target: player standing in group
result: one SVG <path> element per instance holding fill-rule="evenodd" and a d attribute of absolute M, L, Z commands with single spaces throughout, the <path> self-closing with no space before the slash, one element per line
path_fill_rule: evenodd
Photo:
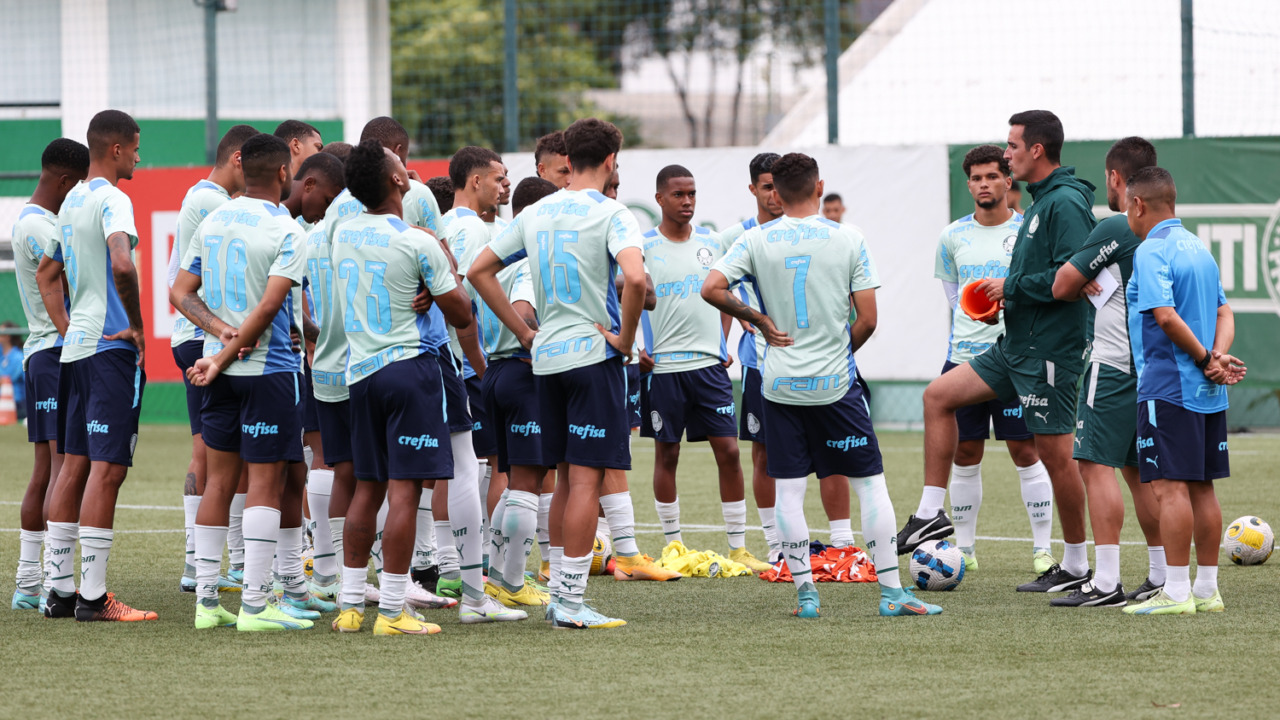
<path fill-rule="evenodd" d="M 192 383 L 206 388 L 201 417 L 206 450 L 207 478 L 195 525 L 196 629 L 235 625 L 241 632 L 310 629 L 311 620 L 291 617 L 269 602 L 272 588 L 271 571 L 280 532 L 285 463 L 299 454 L 300 422 L 300 360 L 293 348 L 290 329 L 294 322 L 293 289 L 301 284 L 305 265 L 302 229 L 278 203 L 291 191 L 288 144 L 272 135 L 258 134 L 244 141 L 240 151 L 245 193 L 219 206 L 200 224 L 187 250 L 171 292 L 173 303 L 190 321 L 205 330 L 204 356 L 185 370 Z M 245 542 L 244 588 L 238 618 L 219 605 L 217 576 L 233 498 L 243 467 L 247 467 L 248 489 L 243 518 Z"/>
<path fill-rule="evenodd" d="M 837 223 L 842 223 L 846 209 L 841 196 L 837 193 L 833 192 L 825 196 L 822 201 L 822 216 Z"/>
<path fill-rule="evenodd" d="M 543 460 L 560 468 L 551 514 L 551 565 L 553 598 L 548 613 L 554 627 L 571 628 L 617 627 L 625 621 L 605 617 L 583 602 L 605 468 L 630 470 L 630 435 L 623 359 L 630 357 L 645 292 L 645 273 L 638 226 L 630 210 L 600 194 L 615 168 L 623 137 L 614 125 L 593 118 L 576 121 L 563 133 L 571 170 L 568 188 L 530 206 L 478 256 L 468 276 L 487 306 L 532 351 L 535 380 L 542 412 Z M 515 311 L 495 276 L 503 267 L 529 256 L 540 329 L 534 332 Z M 616 268 L 621 266 L 624 285 L 620 303 L 615 285 Z"/>
<path fill-rule="evenodd" d="M 1133 256 L 1142 241 L 1130 230 L 1126 214 L 1127 178 L 1143 168 L 1157 165 L 1156 148 L 1140 137 L 1126 137 L 1112 145 L 1105 157 L 1105 183 L 1109 209 L 1119 213 L 1099 222 L 1083 248 L 1057 271 L 1053 291 L 1058 300 L 1073 301 L 1088 298 L 1098 305 L 1089 307 L 1089 361 L 1077 404 L 1077 427 L 1073 457 L 1077 460 L 1085 485 L 1095 548 L 1095 574 L 1091 581 L 1068 595 L 1050 601 L 1054 606 L 1117 607 L 1126 605 L 1126 599 L 1146 600 L 1165 584 L 1165 556 L 1159 533 L 1159 506 L 1150 484 L 1140 483 L 1136 433 L 1137 384 L 1129 335 L 1129 316 L 1125 290 L 1133 271 Z M 1119 469 L 1133 497 L 1136 514 L 1148 544 L 1149 575 L 1135 591 L 1126 594 L 1120 584 L 1120 534 L 1124 517 L 1124 502 L 1114 473 Z M 1099 282 L 1108 283 L 1104 295 L 1102 287 Z"/>
<path fill-rule="evenodd" d="M 934 275 L 942 281 L 952 313 L 947 359 L 943 367 L 943 374 L 987 351 L 1005 331 L 1003 322 L 983 323 L 970 318 L 960 306 L 959 297 L 965 287 L 985 279 L 1006 277 L 1022 216 L 1006 207 L 1005 194 L 1011 182 L 1008 164 L 998 146 L 984 145 L 971 149 L 962 161 L 968 188 L 974 200 L 974 212 L 947 226 L 940 237 Z M 993 425 L 997 441 L 1005 441 L 1020 478 L 1021 495 L 1032 527 L 1033 565 L 1037 575 L 1046 572 L 1055 562 L 1050 553 L 1050 534 L 1052 527 L 1052 485 L 1023 419 L 1023 409 L 1019 402 L 991 400 L 957 409 L 956 414 L 959 441 L 950 476 L 951 509 L 958 543 L 970 571 L 976 569 L 975 542 L 977 521 L 982 501 L 982 463 L 985 442 Z"/>
<path fill-rule="evenodd" d="M 655 285 L 656 307 L 642 316 L 646 348 L 654 363 L 649 382 L 649 421 L 655 437 L 654 488 L 655 505 L 666 543 L 682 541 L 676 476 L 682 434 L 691 442 L 708 441 L 717 465 L 720 497 L 731 559 L 759 574 L 771 566 L 753 557 L 745 547 L 746 507 L 738 445 L 733 391 L 726 367 L 732 362 L 725 345 L 731 319 L 701 299 L 700 291 L 709 270 L 726 251 L 719 236 L 707 228 L 692 225 L 698 192 L 691 171 L 680 165 L 668 165 L 657 174 L 655 196 L 663 217 L 659 225 L 644 234 L 646 265 Z"/>
<path fill-rule="evenodd" d="M 324 144 L 319 130 L 306 122 L 290 119 L 282 122 L 278 125 L 273 134 L 288 144 L 290 151 L 289 178 L 296 176 L 302 165 L 311 155 L 324 150 Z"/>
<path fill-rule="evenodd" d="M 198 226 L 208 214 L 244 190 L 244 181 L 241 166 L 241 147 L 245 140 L 260 133 L 250 125 L 235 125 L 223 136 L 216 151 L 214 167 L 207 178 L 199 181 L 186 192 L 176 221 L 173 247 L 170 259 L 168 285 L 172 288 Z M 192 451 L 183 490 L 184 521 L 186 542 L 185 561 L 180 587 L 183 592 L 196 592 L 194 559 L 195 551 L 194 527 L 196 515 L 206 481 L 206 456 L 201 424 L 201 410 L 205 389 L 192 384 L 184 374 L 187 410 L 192 436 Z M 180 314 L 175 320 L 170 340 L 171 350 L 176 366 L 181 370 L 192 367 L 197 359 L 203 357 L 204 331 Z M 233 567 L 243 564 L 243 543 L 232 542 L 230 561 Z M 240 495 L 233 503 L 231 525 L 240 525 L 244 498 Z M 219 589 L 240 589 L 240 583 L 220 576 Z"/>
<path fill-rule="evenodd" d="M 68 326 L 58 329 L 64 337 L 59 384 L 60 443 L 65 454 L 49 507 L 47 540 L 55 573 L 44 613 L 47 618 L 75 617 L 79 621 L 134 621 L 158 619 L 156 613 L 132 609 L 106 592 L 106 569 L 114 538 L 113 525 L 118 492 L 132 464 L 145 379 L 143 371 L 145 338 L 133 249 L 138 241 L 131 200 L 116 184 L 131 177 L 139 158 L 140 131 L 136 122 L 125 112 L 107 109 L 93 116 L 88 129 L 90 164 L 86 182 L 76 186 L 65 198 L 58 217 L 58 230 L 45 255 L 51 269 L 65 269 L 70 295 Z M 56 323 L 67 316 L 59 302 L 63 294 L 55 272 L 38 277 L 45 308 Z M 79 595 L 75 588 L 73 551 L 78 534 L 82 550 Z"/>
<path fill-rule="evenodd" d="M 336 631 L 359 632 L 364 616 L 365 578 L 380 508 L 388 504 L 382 548 L 384 562 L 375 635 L 432 634 L 440 629 L 404 611 L 422 480 L 445 480 L 454 473 L 451 446 L 441 444 L 447 432 L 443 389 L 437 363 L 424 350 L 412 301 L 423 285 L 450 322 L 465 327 L 471 322 L 470 305 L 441 246 L 434 238 L 402 221 L 402 201 L 410 186 L 407 172 L 397 156 L 375 139 L 367 139 L 353 150 L 345 169 L 347 189 L 368 210 L 337 230 L 331 254 L 335 275 L 350 291 L 336 293 L 332 312 L 343 317 L 349 351 L 345 381 L 350 393 L 351 446 L 357 483 L 346 517 L 345 566 L 342 575 L 342 612 L 332 625 Z"/>
<path fill-rule="evenodd" d="M 555 131 L 539 138 L 536 143 L 534 155 L 537 175 L 563 189 L 567 187 L 571 172 L 569 158 L 563 131 Z"/>
<path fill-rule="evenodd" d="M 90 163 L 89 151 L 83 144 L 61 137 L 51 142 L 42 153 L 40 178 L 29 202 L 22 207 L 12 233 L 16 280 L 29 334 L 23 347 L 24 382 L 28 441 L 33 444 L 34 458 L 32 472 L 21 506 L 20 548 L 15 589 L 11 604 L 13 610 L 39 608 L 48 591 L 41 550 L 45 547 L 46 498 L 62 466 L 62 451 L 58 444 L 58 385 L 62 339 L 58 329 L 67 322 L 61 301 L 57 303 L 61 316 L 56 325 L 44 304 L 37 278 L 37 271 L 47 249 L 54 241 L 58 232 L 58 214 L 68 193 L 86 178 Z M 54 278 L 60 295 L 60 279 Z"/>
<path fill-rule="evenodd" d="M 1125 613 L 1159 615 L 1224 611 L 1224 604 L 1217 586 L 1217 566 L 1222 530 L 1221 510 L 1214 489 L 1214 480 L 1229 476 L 1226 412 L 1229 405 L 1226 387 L 1242 381 L 1247 369 L 1229 352 L 1235 336 L 1234 315 L 1225 298 L 1219 269 L 1205 243 L 1184 228 L 1175 214 L 1176 188 L 1168 170 L 1147 166 L 1128 178 L 1126 191 L 1129 228 L 1143 241 L 1133 257 L 1133 274 L 1126 288 L 1129 316 L 1129 336 L 1138 377 L 1137 443 L 1141 481 L 1152 485 L 1160 506 L 1159 531 L 1168 561 L 1165 586 L 1143 603 L 1125 607 Z M 1190 548 L 1194 538 L 1197 566 L 1194 588 L 1189 576 Z"/>
<path fill-rule="evenodd" d="M 932 381 L 924 393 L 925 444 L 925 482 L 919 506 L 898 535 L 898 552 L 907 554 L 924 541 L 949 536 L 953 528 L 943 509 L 949 469 L 955 459 L 958 431 L 954 413 L 961 408 L 994 399 L 1021 401 L 1028 430 L 1034 435 L 1037 452 L 1049 473 L 1065 543 L 1064 558 L 1034 581 L 1017 587 L 1022 592 L 1054 592 L 1074 590 L 1090 579 L 1086 549 L 1084 485 L 1071 454 L 1075 417 L 1075 384 L 1083 368 L 1085 314 L 1082 305 L 1057 301 L 1051 292 L 1056 271 L 1078 251 L 1094 226 L 1092 185 L 1075 177 L 1073 168 L 1059 165 L 1063 136 L 1061 121 L 1050 111 L 1034 110 L 1013 114 L 1005 155 L 1014 177 L 1026 181 L 1035 202 L 1031 217 L 1020 226 L 1007 277 L 983 279 L 980 288 L 992 302 L 1004 301 L 1005 333 L 1002 340 L 979 356 Z"/>
<path fill-rule="evenodd" d="M 921 602 L 900 586 L 894 532 L 896 521 L 884 478 L 882 459 L 861 385 L 856 380 L 855 351 L 865 343 L 874 327 L 851 331 L 849 319 L 850 302 L 860 317 L 875 318 L 875 289 L 880 283 L 862 237 L 848 228 L 819 216 L 823 186 L 815 160 L 794 152 L 775 161 L 770 171 L 786 217 L 748 231 L 711 270 L 700 294 L 708 303 L 758 328 L 771 346 L 765 357 L 763 387 L 768 423 L 768 472 L 776 480 L 778 525 L 783 551 L 798 592 L 797 617 L 817 618 L 821 607 L 810 569 L 809 535 L 803 507 L 808 475 L 849 477 L 860 500 L 863 530 L 881 588 L 880 615 L 919 615 L 940 613 L 940 608 Z M 750 309 L 729 287 L 747 275 L 755 278 L 762 302 L 770 314 Z"/>

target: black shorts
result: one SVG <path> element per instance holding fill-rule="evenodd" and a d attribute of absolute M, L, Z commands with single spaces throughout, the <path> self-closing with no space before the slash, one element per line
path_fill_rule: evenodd
<path fill-rule="evenodd" d="M 642 427 L 641 392 L 641 378 L 638 363 L 632 363 L 625 366 L 627 385 L 627 401 L 630 420 L 630 427 L 634 429 Z"/>
<path fill-rule="evenodd" d="M 29 442 L 38 443 L 58 440 L 58 406 L 61 347 L 57 346 L 38 351 L 28 358 L 23 381 L 24 385 L 28 438 Z M 59 447 L 58 452 L 64 451 Z"/>
<path fill-rule="evenodd" d="M 741 407 L 739 414 L 739 439 L 765 444 L 764 419 L 765 402 L 762 393 L 763 382 L 760 371 L 755 368 L 743 367 Z"/>
<path fill-rule="evenodd" d="M 493 360 L 487 367 L 482 388 L 484 407 L 488 413 L 488 425 L 495 429 L 499 472 L 509 472 L 511 465 L 532 466 L 545 466 L 542 450 L 542 423 L 532 366 L 528 362 L 513 358 Z"/>
<path fill-rule="evenodd" d="M 474 426 L 466 384 L 459 367 L 454 363 L 452 354 L 445 347 L 441 354 L 425 354 L 438 365 L 442 381 L 449 433 L 472 432 Z"/>
<path fill-rule="evenodd" d="M 344 462 L 353 461 L 350 399 L 335 402 L 315 401 L 325 464 L 331 466 Z"/>
<path fill-rule="evenodd" d="M 444 388 L 435 356 L 424 354 L 388 364 L 365 378 L 349 386 L 354 467 L 356 479 L 386 482 L 390 479 L 447 479 L 453 477 L 453 458 L 444 404 Z"/>
<path fill-rule="evenodd" d="M 312 374 L 304 354 L 303 358 L 302 397 L 301 407 L 302 417 L 302 433 L 318 432 L 320 428 L 313 388 Z"/>
<path fill-rule="evenodd" d="M 629 417 L 627 407 L 625 371 L 620 359 L 615 357 L 595 364 L 546 375 L 534 375 L 542 418 L 544 462 L 549 466 L 563 462 L 588 467 L 631 470 Z"/>
<path fill-rule="evenodd" d="M 236 376 L 220 374 L 206 388 L 202 410 L 203 438 L 205 445 L 213 450 L 238 453 L 247 463 L 267 463 L 300 460 L 300 380 L 298 372 L 281 372 L 258 376 Z"/>
<path fill-rule="evenodd" d="M 120 349 L 107 349 L 82 359 L 62 364 L 59 376 L 59 424 L 62 431 L 59 443 L 63 453 L 87 457 L 92 461 L 102 461 L 129 467 L 136 447 L 141 401 L 145 386 L 145 372 L 136 364 L 136 352 Z"/>
<path fill-rule="evenodd" d="M 194 385 L 187 379 L 186 370 L 194 366 L 195 362 L 203 356 L 203 338 L 189 340 L 171 349 L 175 363 L 182 375 L 182 379 L 184 384 L 187 410 L 192 435 L 201 434 L 201 411 L 206 388 Z"/>
<path fill-rule="evenodd" d="M 956 412 L 956 420 L 959 432 L 959 441 L 987 440 L 990 436 L 990 430 L 993 426 L 996 440 L 1028 440 L 1034 436 L 1027 430 L 1023 415 L 1023 408 L 1020 401 L 1004 402 L 994 399 L 959 408 Z M 947 360 L 943 367 L 943 374 L 959 366 Z"/>
<path fill-rule="evenodd" d="M 472 428 L 472 438 L 473 448 L 478 458 L 487 458 L 497 454 L 497 446 L 496 429 L 489 417 L 486 404 L 483 398 L 481 379 L 475 375 L 465 379 L 465 384 L 473 423 Z"/>
<path fill-rule="evenodd" d="M 777 478 L 803 478 L 814 472 L 819 478 L 838 475 L 856 478 L 873 476 L 883 472 L 882 458 L 861 384 L 854 382 L 844 396 L 831 404 L 811 406 L 785 405 L 765 399 L 766 426 L 768 453 L 768 475 Z"/>
<path fill-rule="evenodd" d="M 1202 414 L 1162 400 L 1148 400 L 1137 405 L 1137 441 L 1141 482 L 1149 482 L 1156 479 L 1191 481 L 1210 481 L 1230 476 L 1226 418 L 1226 410 L 1208 414 Z"/>
<path fill-rule="evenodd" d="M 650 408 L 647 420 L 651 425 L 656 441 L 676 444 L 685 436 L 689 442 L 702 441 L 709 437 L 736 437 L 735 406 L 732 387 L 726 368 L 718 365 L 675 373 L 654 373 L 650 382 Z"/>

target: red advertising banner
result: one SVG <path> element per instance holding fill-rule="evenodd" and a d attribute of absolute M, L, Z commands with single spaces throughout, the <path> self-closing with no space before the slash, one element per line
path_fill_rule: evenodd
<path fill-rule="evenodd" d="M 176 218 L 186 191 L 199 180 L 208 176 L 210 167 L 189 167 L 185 168 L 137 169 L 132 180 L 120 182 L 120 188 L 132 199 L 139 241 L 136 251 L 136 259 L 141 289 L 141 306 L 147 338 L 146 370 L 149 381 L 181 381 L 181 371 L 175 364 L 168 346 L 174 321 L 179 316 L 168 303 L 168 266 L 175 238 Z M 447 174 L 448 160 L 410 161 L 409 166 L 425 179 L 433 176 Z"/>

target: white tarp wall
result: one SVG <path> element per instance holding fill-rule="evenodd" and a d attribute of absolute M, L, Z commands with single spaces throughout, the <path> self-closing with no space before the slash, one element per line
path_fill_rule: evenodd
<path fill-rule="evenodd" d="M 940 283 L 933 278 L 935 249 L 941 231 L 949 222 L 947 147 L 943 145 L 889 147 L 822 147 L 805 151 L 817 158 L 827 192 L 840 192 L 848 209 L 844 220 L 860 227 L 866 236 L 883 284 L 877 293 L 878 330 L 857 356 L 859 367 L 868 380 L 928 380 L 938 375 L 945 356 L 949 317 Z M 620 156 L 620 200 L 633 209 L 644 230 L 657 224 L 661 216 L 654 198 L 654 182 L 659 170 L 669 164 L 682 164 L 694 174 L 699 189 L 695 223 L 721 229 L 756 214 L 755 200 L 749 193 L 748 163 L 761 148 L 718 148 L 678 150 L 624 150 Z M 513 184 L 536 171 L 531 154 L 505 155 Z M 736 355 L 737 324 L 728 346 Z"/>

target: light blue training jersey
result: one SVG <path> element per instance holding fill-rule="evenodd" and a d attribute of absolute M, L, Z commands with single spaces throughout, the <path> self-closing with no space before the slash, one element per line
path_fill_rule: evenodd
<path fill-rule="evenodd" d="M 57 232 L 57 214 L 37 205 L 28 203 L 22 209 L 11 233 L 15 268 L 15 276 L 28 330 L 28 335 L 22 349 L 24 366 L 31 355 L 41 350 L 62 345 L 62 339 L 44 306 L 42 297 L 36 281 L 36 271 L 48 245 L 52 242 Z M 15 393 L 19 390 L 15 384 Z"/>
<path fill-rule="evenodd" d="M 185 256 L 198 227 L 209 213 L 231 199 L 225 188 L 206 179 L 202 179 L 188 190 L 183 200 L 176 222 L 175 239 L 171 257 L 169 284 L 171 288 L 182 260 Z M 195 339 L 203 339 L 205 332 L 180 313 L 175 320 L 171 336 L 171 347 L 177 347 L 185 342 Z M 203 286 L 198 293 L 203 300 Z"/>
<path fill-rule="evenodd" d="M 654 373 L 661 374 L 695 370 L 719 364 L 727 360 L 728 356 L 720 311 L 703 300 L 701 296 L 702 285 L 713 264 L 724 255 L 726 247 L 716 233 L 705 227 L 693 227 L 688 240 L 678 242 L 668 239 L 655 228 L 643 234 L 646 264 L 655 286 L 656 304 L 653 310 L 644 311 L 642 318 L 646 348 L 654 360 Z"/>

